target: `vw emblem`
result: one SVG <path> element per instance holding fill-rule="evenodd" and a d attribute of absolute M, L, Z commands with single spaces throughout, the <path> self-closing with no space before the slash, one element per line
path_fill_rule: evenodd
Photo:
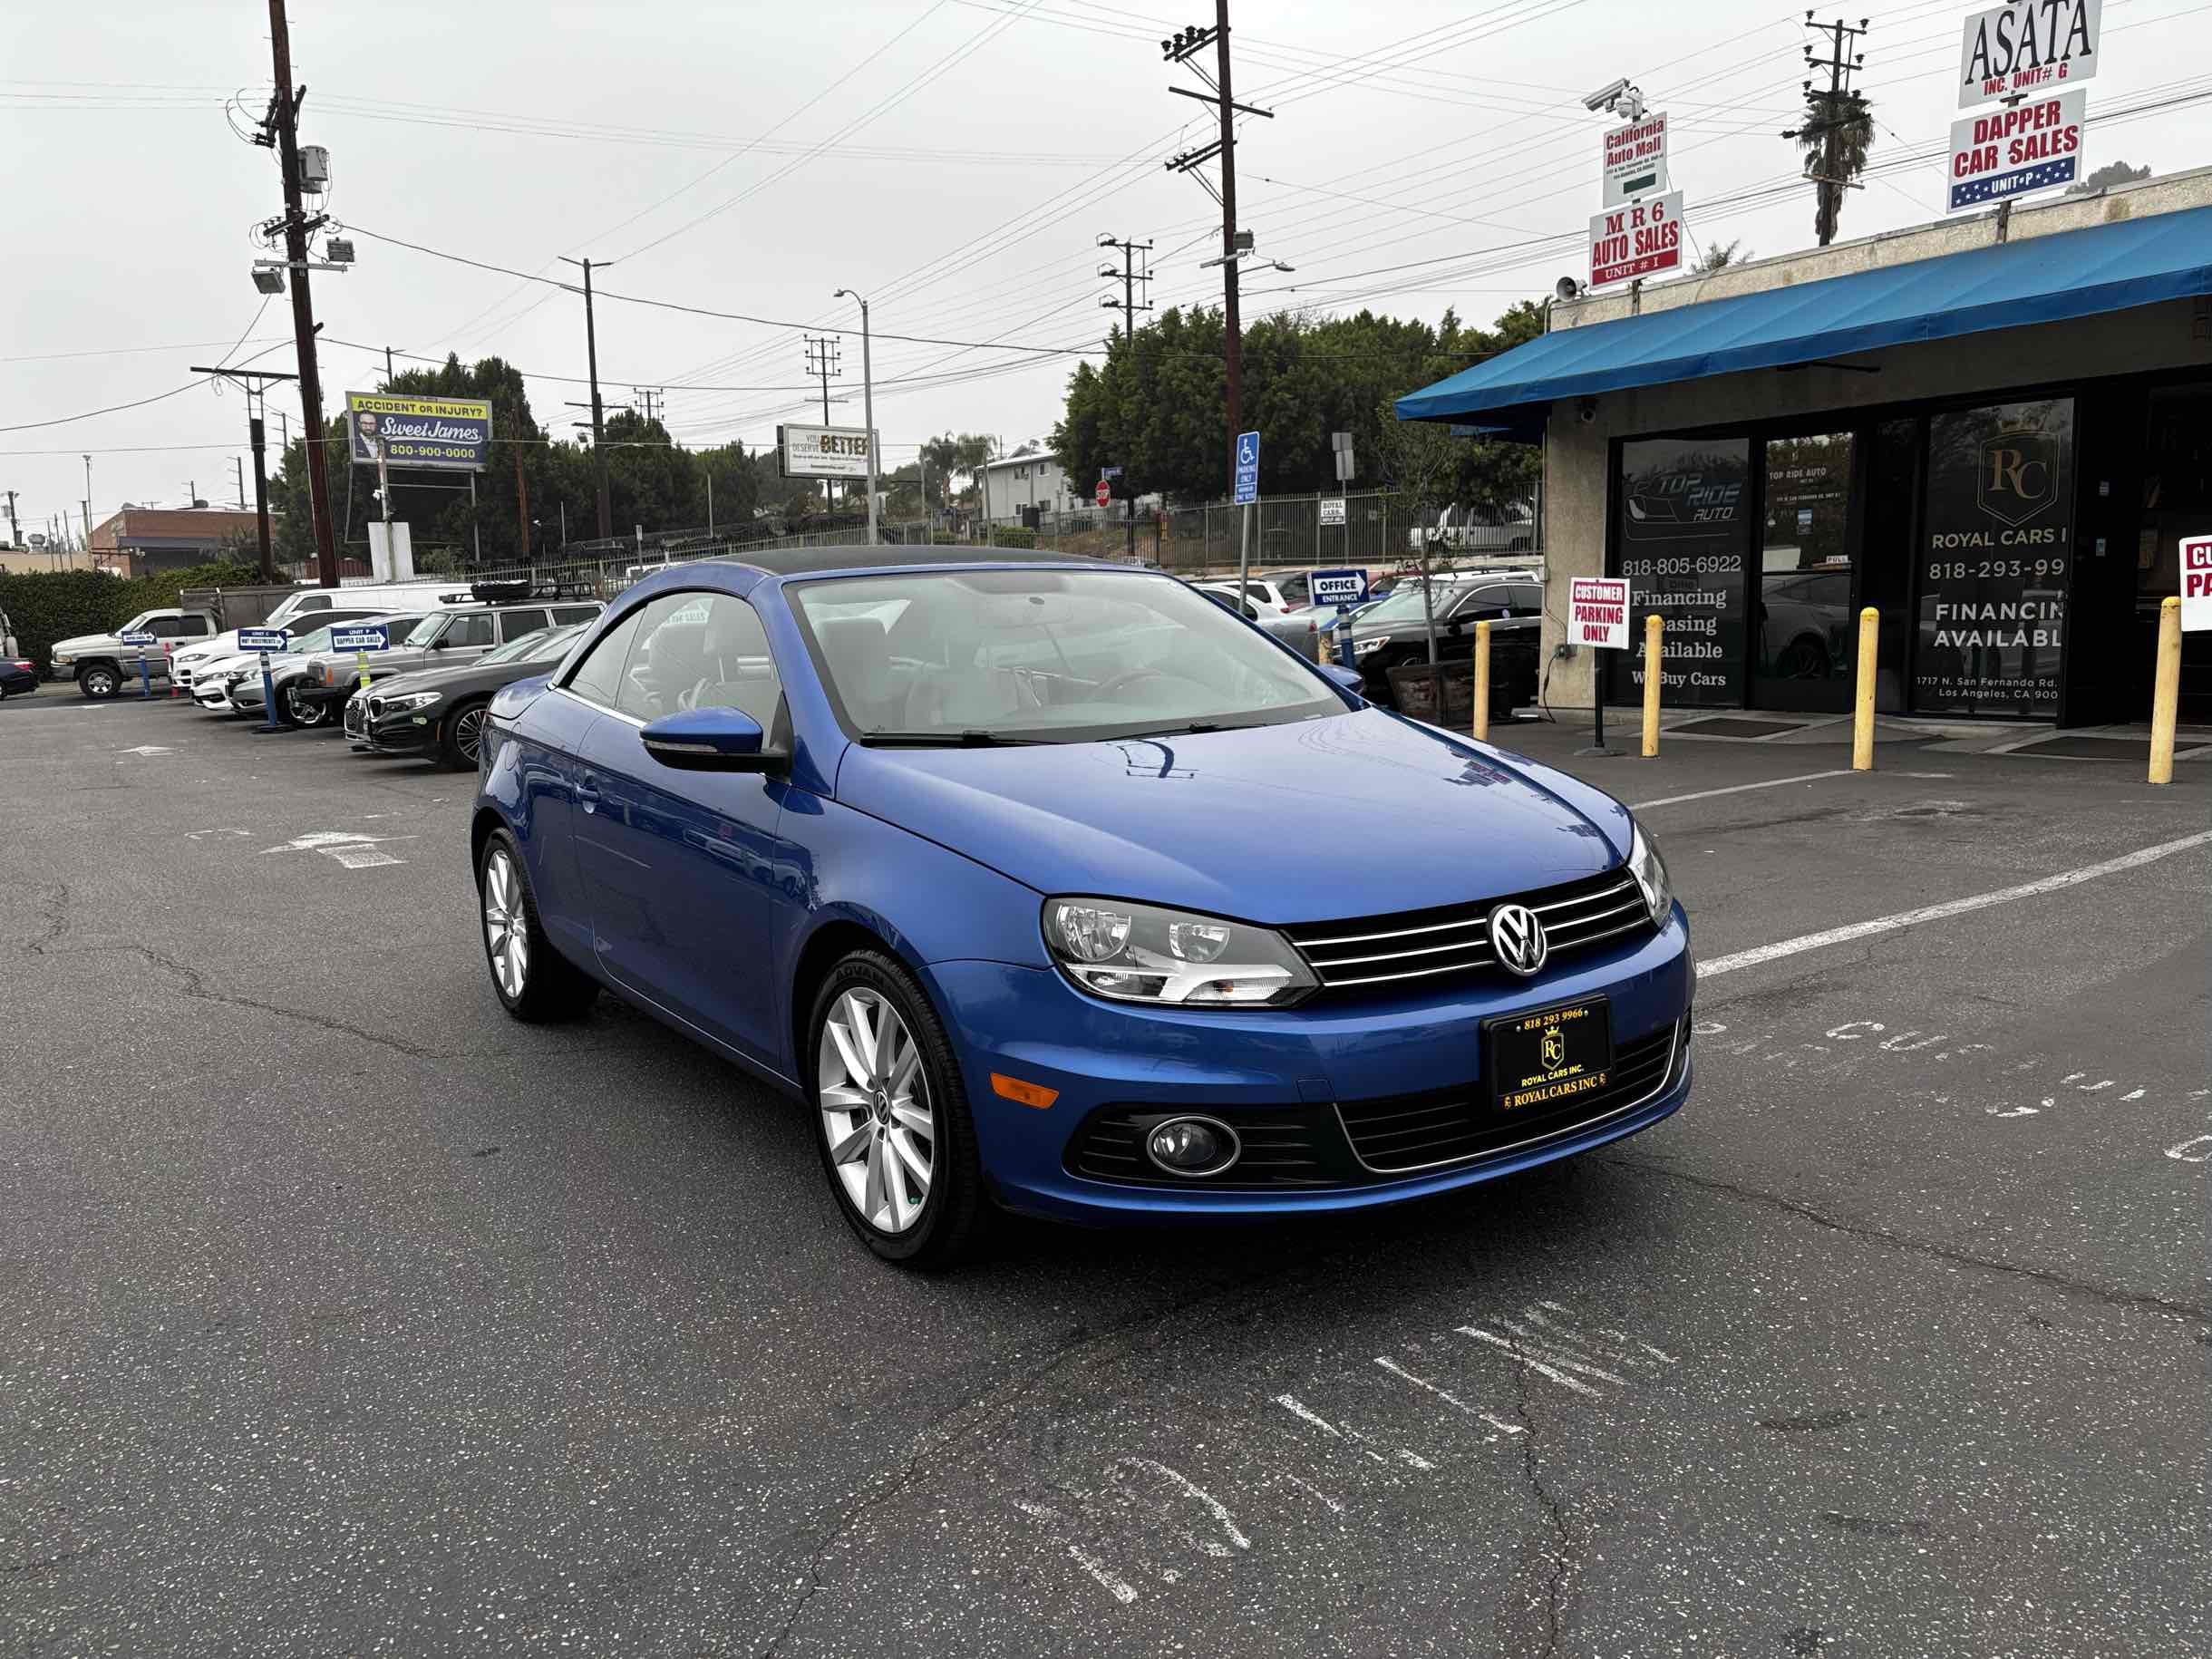
<path fill-rule="evenodd" d="M 1495 907 L 1489 917 L 1489 934 L 1497 958 L 1509 970 L 1521 976 L 1532 976 L 1543 967 L 1548 953 L 1548 942 L 1540 920 L 1527 906 L 1509 903 Z"/>

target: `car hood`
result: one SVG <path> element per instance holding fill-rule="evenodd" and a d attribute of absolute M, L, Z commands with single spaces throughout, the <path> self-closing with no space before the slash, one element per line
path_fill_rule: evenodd
<path fill-rule="evenodd" d="M 376 694 L 386 698 L 415 693 L 434 691 L 451 695 L 498 689 L 514 680 L 546 674 L 558 664 L 555 661 L 519 661 L 485 666 L 473 663 L 412 670 L 379 680 Z"/>
<path fill-rule="evenodd" d="M 838 800 L 961 852 L 1043 893 L 1095 893 L 1282 924 L 1394 913 L 1520 892 L 1601 872 L 1625 859 L 1631 832 L 1626 810 L 1603 794 L 1539 765 L 1370 708 L 1297 723 L 1179 737 L 998 749 L 849 748 L 837 775 Z"/>
<path fill-rule="evenodd" d="M 119 635 L 108 633 L 92 633 L 55 641 L 49 650 L 59 652 L 79 652 L 100 648 L 121 648 Z"/>

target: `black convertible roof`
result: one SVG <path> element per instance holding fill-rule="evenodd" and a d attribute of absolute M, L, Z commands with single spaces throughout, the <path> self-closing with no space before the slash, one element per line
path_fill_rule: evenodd
<path fill-rule="evenodd" d="M 836 546 L 768 549 L 734 548 L 711 557 L 781 576 L 865 567 L 918 567 L 977 563 L 1011 564 L 1061 564 L 1101 568 L 1121 568 L 1113 560 L 1043 550 L 956 545 L 870 545 L 859 542 Z"/>

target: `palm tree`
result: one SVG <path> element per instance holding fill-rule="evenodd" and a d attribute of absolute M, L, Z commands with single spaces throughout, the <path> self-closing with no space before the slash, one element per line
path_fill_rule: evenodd
<path fill-rule="evenodd" d="M 1808 119 L 1803 126 L 1784 134 L 1804 150 L 1804 174 L 1817 181 L 1816 231 L 1819 246 L 1829 246 L 1836 234 L 1845 190 L 1864 173 L 1875 130 L 1869 102 L 1861 92 L 1807 91 Z"/>

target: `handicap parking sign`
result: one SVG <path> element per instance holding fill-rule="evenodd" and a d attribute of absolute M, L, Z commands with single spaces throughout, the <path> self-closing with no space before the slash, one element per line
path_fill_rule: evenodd
<path fill-rule="evenodd" d="M 1260 439 L 1256 431 L 1239 434 L 1237 441 L 1234 500 L 1237 504 L 1249 503 L 1256 500 Z"/>

